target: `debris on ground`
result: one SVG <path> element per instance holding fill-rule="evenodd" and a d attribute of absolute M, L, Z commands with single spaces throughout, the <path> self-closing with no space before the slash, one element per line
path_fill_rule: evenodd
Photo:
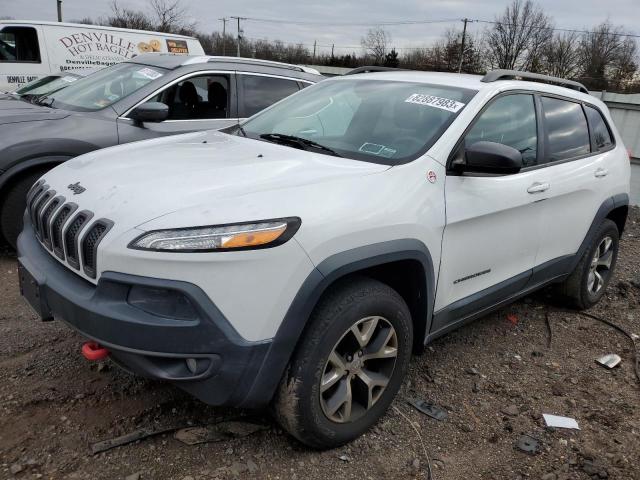
<path fill-rule="evenodd" d="M 444 421 L 448 416 L 447 412 L 443 409 L 435 405 L 434 403 L 420 399 L 413 399 L 407 402 L 422 413 L 426 415 L 439 421 Z"/>
<path fill-rule="evenodd" d="M 608 354 L 603 356 L 596 359 L 595 362 L 609 369 L 613 368 L 620 364 L 621 360 L 620 356 L 616 354 Z"/>
<path fill-rule="evenodd" d="M 520 412 L 519 408 L 515 405 L 508 405 L 510 406 L 503 407 L 501 410 L 502 413 L 509 416 L 516 416 L 520 414 Z"/>
<path fill-rule="evenodd" d="M 225 440 L 245 437 L 260 431 L 268 429 L 266 425 L 246 422 L 234 421 L 225 421 L 215 424 L 198 427 L 183 428 L 175 432 L 174 438 L 187 445 L 194 445 L 203 443 L 224 441 Z"/>
<path fill-rule="evenodd" d="M 580 430 L 577 422 L 574 418 L 553 415 L 549 414 L 543 414 L 543 417 L 547 426 L 549 427 L 556 428 L 575 429 Z"/>
<path fill-rule="evenodd" d="M 540 441 L 536 438 L 528 434 L 522 434 L 518 439 L 516 443 L 516 447 L 520 450 L 528 454 L 533 455 L 540 453 Z"/>
<path fill-rule="evenodd" d="M 178 427 L 168 427 L 151 428 L 143 428 L 121 436 L 91 444 L 91 451 L 94 455 L 117 447 L 138 441 L 149 437 L 158 435 L 176 430 Z"/>
<path fill-rule="evenodd" d="M 518 325 L 518 320 L 519 322 L 517 315 L 513 314 L 508 314 L 507 316 L 507 320 L 514 326 Z"/>

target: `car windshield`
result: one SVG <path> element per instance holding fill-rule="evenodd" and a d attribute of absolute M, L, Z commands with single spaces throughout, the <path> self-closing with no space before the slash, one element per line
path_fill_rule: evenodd
<path fill-rule="evenodd" d="M 102 69 L 91 75 L 75 82 L 70 86 L 52 94 L 47 97 L 48 106 L 76 111 L 95 111 L 105 108 L 135 92 L 152 81 L 162 76 L 167 71 L 162 68 L 130 63 L 122 63 Z"/>
<path fill-rule="evenodd" d="M 14 93 L 21 95 L 38 96 L 48 94 L 57 91 L 70 85 L 81 77 L 75 74 L 67 74 L 60 76 L 46 76 L 33 81 L 14 91 Z"/>
<path fill-rule="evenodd" d="M 238 133 L 253 138 L 282 143 L 291 146 L 344 157 L 392 165 L 408 162 L 423 154 L 439 138 L 477 91 L 447 86 L 398 81 L 343 78 L 325 81 L 301 91 L 246 121 Z"/>

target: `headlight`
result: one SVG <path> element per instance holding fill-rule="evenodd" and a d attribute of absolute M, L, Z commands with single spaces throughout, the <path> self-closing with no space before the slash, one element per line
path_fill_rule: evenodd
<path fill-rule="evenodd" d="M 128 248 L 156 251 L 195 252 L 242 250 L 251 249 L 268 248 L 283 244 L 293 236 L 299 228 L 301 221 L 296 217 L 278 219 L 264 220 L 256 222 L 214 226 L 159 230 L 151 231 L 140 236 L 130 243 Z"/>

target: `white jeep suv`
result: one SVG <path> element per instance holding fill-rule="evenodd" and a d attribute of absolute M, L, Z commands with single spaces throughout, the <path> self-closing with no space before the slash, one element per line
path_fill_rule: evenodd
<path fill-rule="evenodd" d="M 601 298 L 611 278 L 628 209 L 630 160 L 605 106 L 578 83 L 520 72 L 495 71 L 483 76 L 397 71 L 352 74 L 313 85 L 261 112 L 228 133 L 200 132 L 112 147 L 75 158 L 46 173 L 31 189 L 19 249 L 21 291 L 43 319 L 59 318 L 93 341 L 82 348 L 87 358 L 109 357 L 130 371 L 174 383 L 209 404 L 260 407 L 271 403 L 281 424 L 303 443 L 320 448 L 338 446 L 362 434 L 386 411 L 400 387 L 412 354 L 437 337 L 552 282 L 577 308 L 588 308 Z"/>

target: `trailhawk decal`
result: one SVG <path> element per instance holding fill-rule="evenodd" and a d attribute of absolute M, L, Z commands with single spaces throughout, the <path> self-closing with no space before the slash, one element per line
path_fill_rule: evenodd
<path fill-rule="evenodd" d="M 469 275 L 456 280 L 453 283 L 454 285 L 470 279 L 475 278 L 477 277 L 491 272 L 491 269 L 488 269 Z"/>
<path fill-rule="evenodd" d="M 414 93 L 404 101 L 410 103 L 437 108 L 451 112 L 456 113 L 465 106 L 465 104 L 451 99 L 429 95 Z"/>

